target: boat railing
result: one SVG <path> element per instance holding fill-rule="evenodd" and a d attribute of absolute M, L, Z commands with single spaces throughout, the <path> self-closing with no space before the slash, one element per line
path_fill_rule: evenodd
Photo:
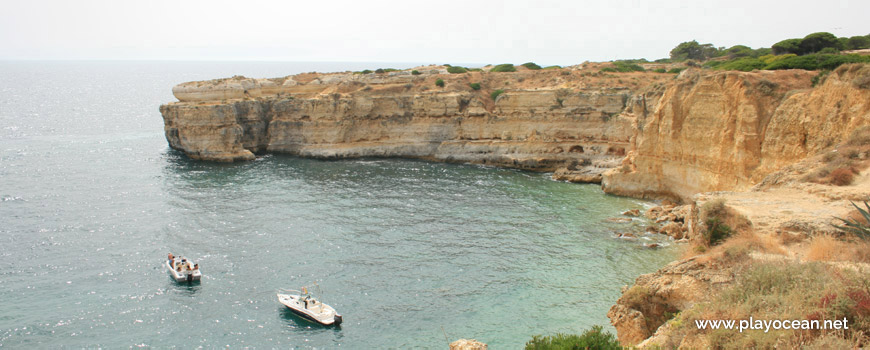
<path fill-rule="evenodd" d="M 302 292 L 298 290 L 288 289 L 279 289 L 280 292 L 285 292 L 294 293 L 294 292 L 298 294 L 302 294 Z"/>

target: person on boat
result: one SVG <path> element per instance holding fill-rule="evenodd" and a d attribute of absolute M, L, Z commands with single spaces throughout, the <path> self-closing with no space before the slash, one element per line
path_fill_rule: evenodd
<path fill-rule="evenodd" d="M 168 256 L 168 260 L 170 261 L 174 260 L 174 257 L 172 253 L 169 253 Z"/>
<path fill-rule="evenodd" d="M 193 271 L 195 271 L 199 270 L 198 264 L 195 264 L 193 268 Z"/>

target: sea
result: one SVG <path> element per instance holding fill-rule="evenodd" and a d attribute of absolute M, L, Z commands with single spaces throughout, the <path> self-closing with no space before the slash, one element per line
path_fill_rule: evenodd
<path fill-rule="evenodd" d="M 62 348 L 446 349 L 451 341 L 464 338 L 486 342 L 491 349 L 521 349 L 535 334 L 580 333 L 597 324 L 614 333 L 606 314 L 626 285 L 675 259 L 678 249 L 659 236 L 643 236 L 633 240 L 618 239 L 617 232 L 641 231 L 648 221 L 615 222 L 624 210 L 649 208 L 650 202 L 604 194 L 598 185 L 556 182 L 548 174 L 464 164 L 447 164 L 405 159 L 314 160 L 279 154 L 259 156 L 255 161 L 227 164 L 196 161 L 168 147 L 158 106 L 175 100 L 170 89 L 178 83 L 239 75 L 268 78 L 298 73 L 410 67 L 414 64 L 263 62 L 59 61 L 0 61 L 0 347 L 15 349 Z M 305 287 L 344 316 L 340 327 L 323 327 L 296 316 L 276 300 L 278 290 Z M 168 253 L 187 257 L 200 264 L 203 280 L 192 284 L 174 282 L 162 265 Z M 664 244 L 662 250 L 643 247 L 650 241 Z"/>

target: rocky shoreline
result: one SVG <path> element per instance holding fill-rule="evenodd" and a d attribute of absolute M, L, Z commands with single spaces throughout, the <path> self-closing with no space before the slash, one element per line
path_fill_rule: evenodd
<path fill-rule="evenodd" d="M 828 174 L 840 149 L 857 138 L 856 132 L 870 128 L 870 90 L 855 82 L 870 76 L 870 65 L 842 65 L 814 88 L 810 81 L 818 73 L 800 70 L 742 72 L 711 72 L 690 68 L 679 75 L 645 72 L 602 74 L 602 64 L 587 64 L 558 69 L 509 73 L 473 72 L 449 75 L 444 66 L 430 66 L 385 74 L 311 73 L 275 79 L 232 78 L 181 84 L 172 90 L 179 101 L 160 106 L 169 145 L 196 159 L 216 161 L 250 160 L 263 151 L 319 158 L 398 157 L 481 164 L 553 173 L 554 180 L 601 183 L 605 193 L 664 201 L 645 213 L 625 213 L 634 216 L 643 214 L 657 224 L 649 229 L 687 243 L 688 256 L 648 275 L 638 277 L 608 313 L 623 345 L 693 347 L 710 345 L 706 335 L 675 333 L 674 316 L 714 297 L 715 293 L 742 276 L 732 255 L 737 243 L 714 249 L 710 244 L 709 203 L 720 202 L 716 219 L 733 229 L 732 235 L 746 242 L 748 261 L 785 260 L 799 262 L 807 260 L 807 240 L 814 235 L 833 233 L 834 218 L 853 215 L 849 202 L 870 197 L 870 177 L 865 169 L 868 155 L 860 142 L 849 150 L 856 178 L 843 186 L 817 179 Z"/>

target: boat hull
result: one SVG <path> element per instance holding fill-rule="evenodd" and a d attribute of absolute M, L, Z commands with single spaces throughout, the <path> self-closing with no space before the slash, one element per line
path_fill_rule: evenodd
<path fill-rule="evenodd" d="M 326 311 L 322 313 L 316 313 L 303 307 L 299 296 L 293 295 L 278 294 L 279 302 L 295 314 L 305 319 L 325 326 L 338 325 L 342 322 L 342 316 L 336 313 L 330 306 L 323 304 L 320 305 L 322 311 L 326 307 Z"/>
<path fill-rule="evenodd" d="M 164 264 L 171 277 L 177 282 L 189 282 L 200 281 L 201 277 L 201 272 L 198 270 L 192 271 L 188 270 L 180 272 L 172 268 L 169 260 L 166 260 Z"/>

